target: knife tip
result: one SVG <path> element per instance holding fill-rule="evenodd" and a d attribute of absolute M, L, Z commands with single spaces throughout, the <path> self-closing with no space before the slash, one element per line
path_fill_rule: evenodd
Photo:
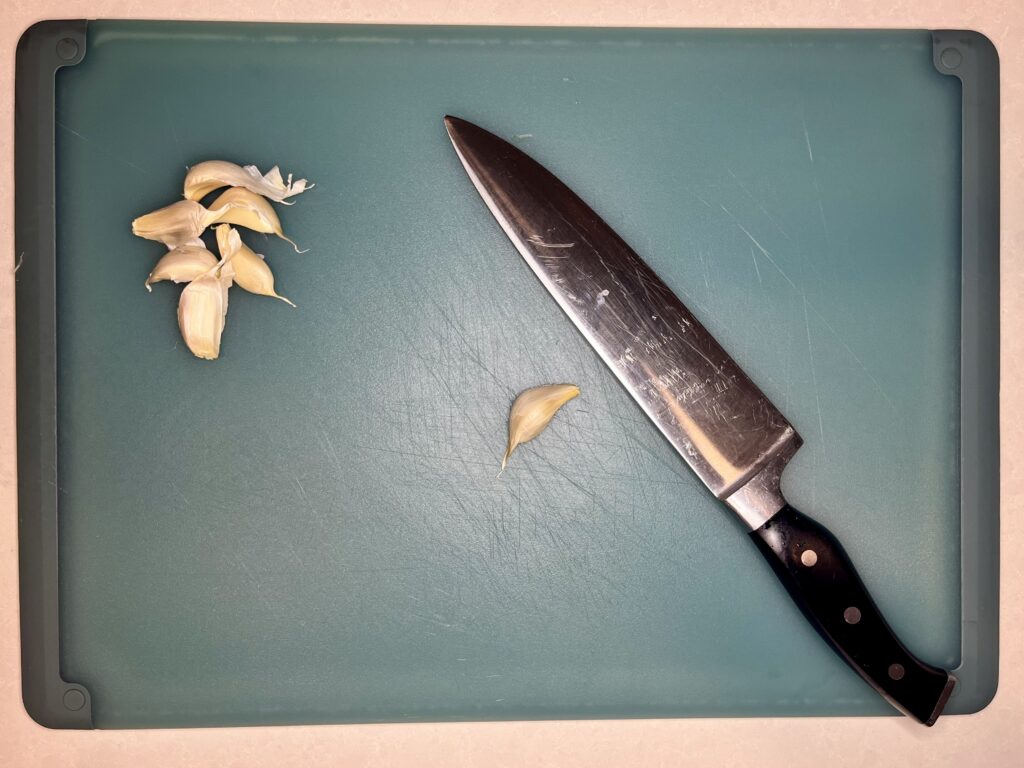
<path fill-rule="evenodd" d="M 444 115 L 443 121 L 446 129 L 451 136 L 460 124 L 465 123 L 462 119 L 452 115 Z"/>

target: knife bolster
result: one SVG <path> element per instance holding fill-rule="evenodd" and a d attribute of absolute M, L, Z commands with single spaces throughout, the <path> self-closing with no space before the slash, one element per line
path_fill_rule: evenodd
<path fill-rule="evenodd" d="M 752 531 L 759 529 L 786 505 L 780 486 L 782 472 L 803 442 L 800 436 L 793 431 L 793 436 L 774 456 L 770 457 L 756 473 L 742 486 L 724 499 L 725 503 L 741 518 L 746 526 Z"/>

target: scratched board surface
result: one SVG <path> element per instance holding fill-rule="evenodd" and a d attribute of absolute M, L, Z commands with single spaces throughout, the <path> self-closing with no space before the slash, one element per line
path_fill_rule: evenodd
<path fill-rule="evenodd" d="M 776 714 L 876 714 L 890 711 L 805 625 L 741 528 L 694 478 L 526 268 L 471 186 L 444 133 L 443 114 L 464 116 L 516 142 L 570 184 L 654 267 L 792 421 L 806 441 L 784 478 L 788 498 L 840 535 L 899 634 L 928 662 L 953 667 L 960 659 L 958 454 L 960 94 L 958 82 L 933 70 L 928 32 L 828 33 L 330 27 L 101 22 L 90 26 L 86 61 L 57 75 L 60 559 L 62 674 L 89 687 L 96 725 L 110 727 L 389 720 Z M 161 248 L 130 236 L 131 218 L 177 199 L 186 165 L 211 158 L 280 166 L 318 185 L 280 213 L 287 233 L 310 252 L 298 256 L 282 241 L 249 235 L 298 309 L 233 290 L 220 361 L 197 362 L 178 339 L 175 286 L 142 287 Z M 510 401 L 520 389 L 550 382 L 577 382 L 583 393 L 497 477 Z"/>

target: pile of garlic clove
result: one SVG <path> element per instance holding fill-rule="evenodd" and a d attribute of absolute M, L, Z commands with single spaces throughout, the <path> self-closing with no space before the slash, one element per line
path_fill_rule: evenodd
<path fill-rule="evenodd" d="M 297 252 L 303 253 L 295 243 L 284 235 L 280 221 L 268 199 L 286 205 L 293 204 L 286 199 L 313 187 L 304 179 L 293 181 L 290 174 L 286 181 L 276 166 L 263 176 L 255 166 L 241 166 L 225 161 L 206 161 L 190 167 L 184 182 L 184 199 L 134 220 L 131 229 L 136 236 L 163 243 L 168 249 L 148 276 L 144 286 L 150 291 L 153 283 L 167 280 L 186 284 L 179 299 L 178 318 L 181 334 L 192 353 L 199 358 L 212 360 L 218 358 L 228 304 L 228 290 L 234 283 L 250 293 L 277 298 L 294 307 L 293 303 L 276 292 L 273 274 L 263 257 L 246 247 L 234 225 L 260 233 L 273 234 L 289 243 Z M 219 258 L 211 252 L 201 238 L 203 231 L 216 224 L 216 238 Z M 228 186 L 207 208 L 199 202 L 205 196 Z"/>

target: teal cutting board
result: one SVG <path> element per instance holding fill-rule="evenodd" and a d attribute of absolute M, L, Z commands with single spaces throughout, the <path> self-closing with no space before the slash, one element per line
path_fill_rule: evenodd
<path fill-rule="evenodd" d="M 791 420 L 806 441 L 785 476 L 786 495 L 840 536 L 897 633 L 926 661 L 952 669 L 962 662 L 959 471 L 961 91 L 959 81 L 935 70 L 930 32 L 751 32 L 371 27 L 93 22 L 83 63 L 59 71 L 56 83 L 60 658 L 62 676 L 88 689 L 95 726 L 109 727 L 464 719 L 881 714 L 893 711 L 829 650 L 802 619 L 737 522 L 695 479 L 527 269 L 474 190 L 447 140 L 442 115 L 462 115 L 515 142 L 574 188 L 654 267 Z M 162 247 L 131 236 L 131 219 L 179 198 L 185 168 L 206 158 L 275 166 L 317 183 L 279 215 L 304 255 L 277 239 L 245 233 L 298 309 L 233 288 L 220 360 L 193 359 L 177 334 L 177 286 L 142 286 Z M 509 404 L 518 390 L 549 382 L 577 382 L 583 393 L 498 476 Z"/>

